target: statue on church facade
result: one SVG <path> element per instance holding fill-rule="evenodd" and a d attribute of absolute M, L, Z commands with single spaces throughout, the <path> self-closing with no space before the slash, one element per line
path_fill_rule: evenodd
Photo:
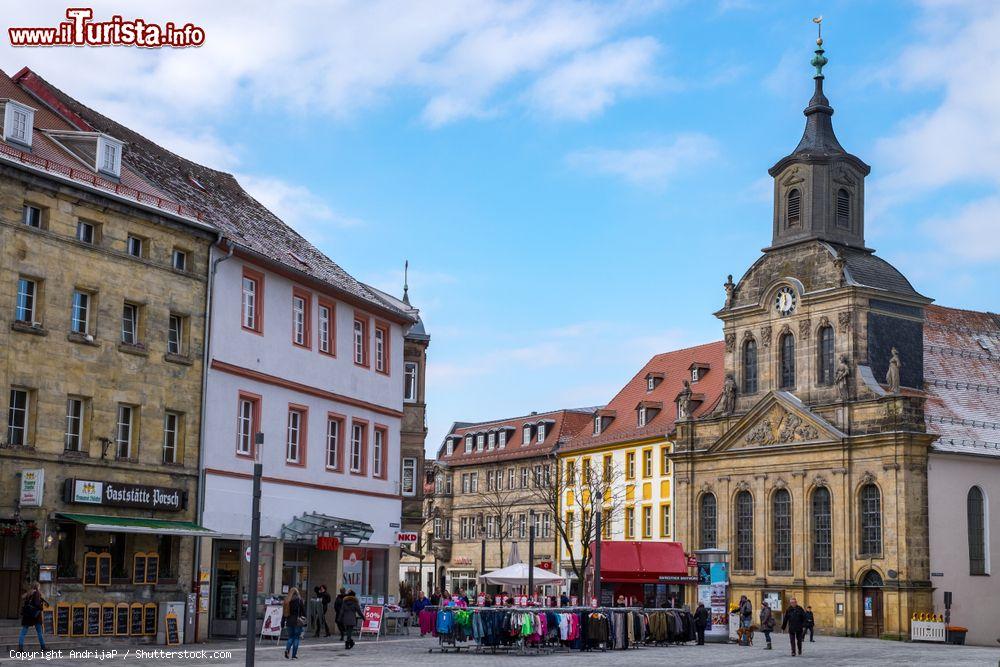
<path fill-rule="evenodd" d="M 736 402 L 737 386 L 732 373 L 727 373 L 724 383 L 722 397 L 720 406 L 722 415 L 731 415 L 735 410 Z"/>
<path fill-rule="evenodd" d="M 891 357 L 886 377 L 886 382 L 889 386 L 889 393 L 894 394 L 899 394 L 900 390 L 900 373 L 901 363 L 898 351 L 894 346 L 891 351 Z"/>
<path fill-rule="evenodd" d="M 735 285 L 733 281 L 733 277 L 731 274 L 727 276 L 727 280 L 724 286 L 726 294 L 725 307 L 727 308 L 731 307 L 734 295 Z"/>
<path fill-rule="evenodd" d="M 835 374 L 834 383 L 838 390 L 841 400 L 847 402 L 850 398 L 850 383 L 851 369 L 849 363 L 848 355 L 842 355 L 839 366 Z"/>
<path fill-rule="evenodd" d="M 692 393 L 688 379 L 683 381 L 683 388 L 677 398 L 678 410 L 678 420 L 686 420 L 691 418 L 691 399 Z"/>

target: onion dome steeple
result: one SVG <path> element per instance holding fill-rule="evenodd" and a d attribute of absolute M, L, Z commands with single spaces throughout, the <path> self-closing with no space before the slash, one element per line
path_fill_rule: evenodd
<path fill-rule="evenodd" d="M 775 182 L 774 222 L 772 247 L 813 239 L 819 239 L 842 245 L 864 247 L 863 218 L 864 180 L 871 168 L 861 160 L 844 149 L 835 135 L 832 123 L 833 110 L 823 88 L 825 77 L 822 70 L 828 63 L 820 31 L 811 64 L 815 69 L 813 94 L 804 112 L 806 124 L 801 140 L 791 153 L 777 162 L 769 171 Z M 821 30 L 822 17 L 813 20 Z"/>

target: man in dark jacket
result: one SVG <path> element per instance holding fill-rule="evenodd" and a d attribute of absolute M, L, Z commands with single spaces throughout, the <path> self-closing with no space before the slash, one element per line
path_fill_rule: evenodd
<path fill-rule="evenodd" d="M 334 600 L 334 606 L 335 622 L 338 628 L 340 635 L 340 640 L 343 641 L 345 632 L 340 620 L 340 616 L 343 600 L 346 594 L 346 588 L 341 587 L 337 595 Z"/>
<path fill-rule="evenodd" d="M 815 624 L 814 615 L 811 606 L 806 606 L 806 628 L 809 633 L 809 641 L 814 643 L 814 628 Z"/>
<path fill-rule="evenodd" d="M 782 631 L 787 629 L 790 640 L 791 648 L 791 655 L 794 656 L 802 654 L 802 644 L 804 632 L 807 620 L 806 612 L 802 607 L 798 605 L 796 598 L 790 598 L 790 606 L 783 616 L 782 627 Z"/>
<path fill-rule="evenodd" d="M 696 610 L 694 613 L 694 621 L 697 638 L 697 645 L 705 645 L 705 632 L 708 624 L 709 614 L 708 610 L 703 603 L 699 602 Z"/>
<path fill-rule="evenodd" d="M 321 629 L 325 629 L 325 636 L 329 638 L 330 632 L 327 618 L 327 614 L 331 600 L 331 598 L 326 586 L 321 584 L 316 590 L 316 594 L 322 606 L 322 615 L 316 627 L 316 637 L 318 637 Z"/>

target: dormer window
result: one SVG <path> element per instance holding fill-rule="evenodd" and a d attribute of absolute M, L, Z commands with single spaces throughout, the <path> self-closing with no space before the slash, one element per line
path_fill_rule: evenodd
<path fill-rule="evenodd" d="M 537 442 L 540 443 L 544 442 L 546 435 L 546 423 L 539 423 L 537 427 Z"/>
<path fill-rule="evenodd" d="M 454 439 L 449 437 L 446 441 L 446 456 L 452 456 L 454 449 Z"/>
<path fill-rule="evenodd" d="M 699 370 L 698 368 L 695 368 L 691 369 L 691 382 L 694 383 L 698 381 L 699 379 Z"/>
<path fill-rule="evenodd" d="M 595 415 L 594 420 L 594 426 L 593 435 L 600 435 L 602 423 L 602 419 L 600 415 Z"/>
<path fill-rule="evenodd" d="M 800 222 L 801 194 L 797 188 L 793 188 L 788 192 L 786 200 L 786 223 L 788 227 L 797 226 Z"/>
<path fill-rule="evenodd" d="M 650 376 L 648 377 L 647 378 L 647 391 L 652 391 L 655 387 L 655 382 L 654 377 Z"/>
<path fill-rule="evenodd" d="M 647 423 L 647 408 L 644 406 L 640 406 L 638 410 L 638 427 L 644 427 Z"/>
<path fill-rule="evenodd" d="M 702 379 L 708 371 L 710 367 L 708 364 L 698 362 L 694 362 L 689 368 L 691 372 L 691 384 L 695 383 Z"/>
<path fill-rule="evenodd" d="M 471 453 L 473 444 L 472 435 L 465 435 L 465 453 Z"/>
<path fill-rule="evenodd" d="M 4 108 L 3 121 L 3 139 L 15 142 L 29 148 L 32 144 L 34 109 L 28 106 L 12 100 L 6 100 L 3 104 Z"/>
<path fill-rule="evenodd" d="M 491 451 L 495 449 L 496 441 L 496 432 L 489 432 L 487 440 L 487 449 Z"/>
<path fill-rule="evenodd" d="M 504 449 L 506 447 L 507 437 L 507 430 L 506 429 L 499 431 L 498 438 L 498 445 L 500 449 Z"/>
<path fill-rule="evenodd" d="M 532 431 L 531 426 L 526 424 L 523 428 L 522 442 L 522 446 L 528 445 L 531 441 Z"/>
<path fill-rule="evenodd" d="M 46 131 L 46 135 L 80 161 L 95 171 L 103 175 L 114 178 L 119 178 L 121 174 L 121 162 L 124 143 L 108 135 L 98 132 L 89 132 L 54 130 Z"/>
<path fill-rule="evenodd" d="M 482 452 L 484 448 L 485 437 L 483 433 L 479 433 L 476 437 L 476 448 L 478 452 Z"/>
<path fill-rule="evenodd" d="M 644 427 L 650 423 L 657 415 L 662 408 L 662 402 L 655 401 L 643 400 L 636 406 L 637 424 L 639 428 Z"/>
<path fill-rule="evenodd" d="M 646 374 L 646 391 L 649 392 L 653 391 L 662 382 L 665 377 L 665 373 L 655 372 L 651 372 Z"/>

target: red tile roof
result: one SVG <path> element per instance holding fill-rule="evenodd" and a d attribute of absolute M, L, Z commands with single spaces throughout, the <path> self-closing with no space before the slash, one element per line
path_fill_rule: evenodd
<path fill-rule="evenodd" d="M 934 444 L 934 450 L 1000 456 L 1000 314 L 956 309 L 933 305 L 927 307 L 924 331 L 924 371 L 927 399 L 925 410 L 928 431 L 938 434 L 940 438 Z"/>
<path fill-rule="evenodd" d="M 724 341 L 719 341 L 656 355 L 622 388 L 605 408 L 615 412 L 615 417 L 599 436 L 593 436 L 593 421 L 588 429 L 562 447 L 559 451 L 573 451 L 667 434 L 673 430 L 676 416 L 676 398 L 683 388 L 683 381 L 691 379 L 691 364 L 707 364 L 709 368 L 698 382 L 692 384 L 693 398 L 704 399 L 695 409 L 694 416 L 700 416 L 712 410 L 721 395 L 724 378 Z M 643 427 L 638 427 L 636 408 L 642 401 L 661 402 L 664 407 Z M 662 373 L 665 378 L 651 391 L 647 391 L 646 376 L 651 373 Z"/>
<path fill-rule="evenodd" d="M 452 455 L 446 455 L 446 443 L 442 444 L 438 454 L 438 461 L 450 466 L 472 465 L 537 457 L 553 453 L 561 443 L 587 429 L 592 422 L 593 408 L 571 410 L 560 410 L 532 414 L 514 418 L 470 424 L 464 422 L 452 429 L 446 438 L 456 438 Z M 488 434 L 505 428 L 510 429 L 505 448 L 500 449 L 477 451 L 474 443 L 473 452 L 466 453 L 464 447 L 464 435 Z M 546 438 L 541 444 L 533 437 L 530 443 L 523 443 L 523 428 L 525 424 L 536 425 L 540 422 L 546 422 Z"/>
<path fill-rule="evenodd" d="M 138 133 L 86 106 L 50 84 L 29 68 L 24 68 L 13 77 L 0 76 L 0 96 L 10 96 L 37 109 L 36 123 L 43 127 L 102 132 L 126 143 L 122 163 L 122 183 L 138 190 L 154 200 L 158 197 L 220 230 L 227 240 L 266 262 L 271 262 L 332 288 L 346 299 L 361 303 L 397 322 L 413 323 L 412 317 L 354 278 L 245 191 L 232 175 L 193 162 L 164 149 Z M 43 141 L 40 149 L 31 151 L 46 158 L 49 142 Z"/>

